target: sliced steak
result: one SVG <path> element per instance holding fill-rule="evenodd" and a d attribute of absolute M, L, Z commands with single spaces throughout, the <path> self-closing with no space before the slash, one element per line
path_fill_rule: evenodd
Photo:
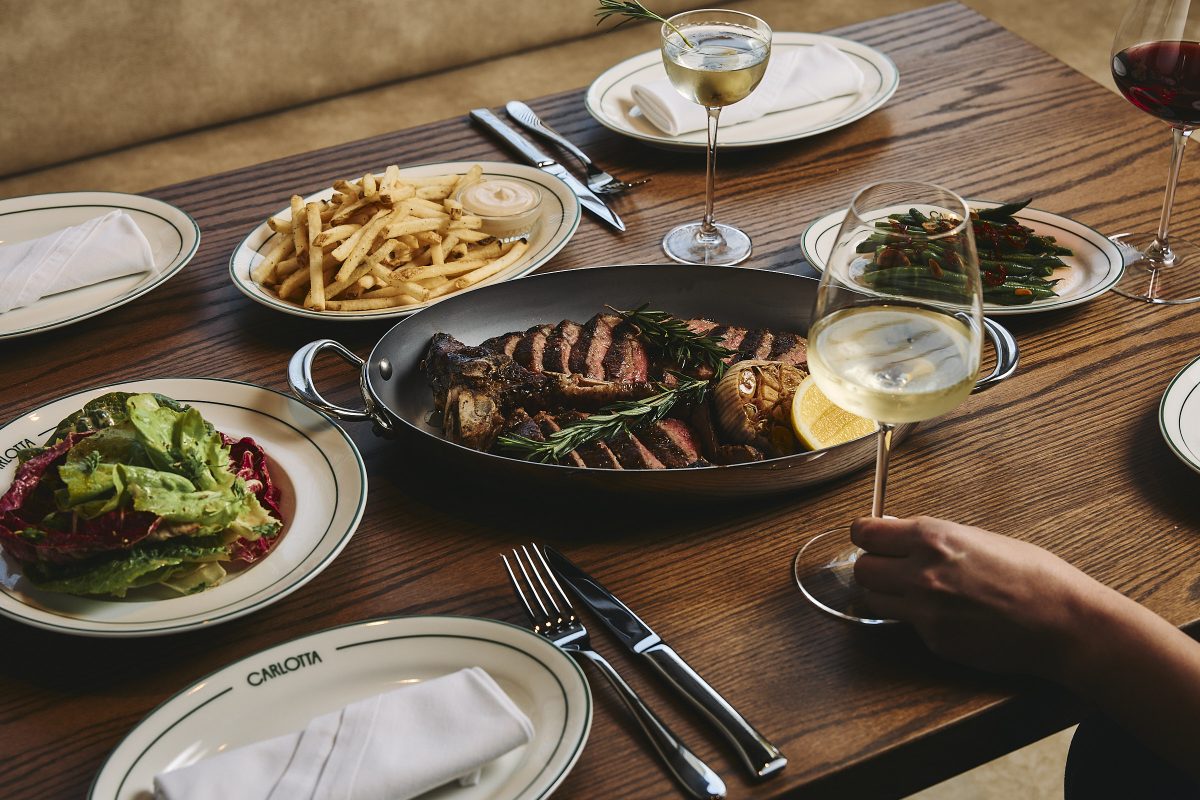
<path fill-rule="evenodd" d="M 570 373 L 570 358 L 573 347 L 578 341 L 583 329 L 581 325 L 569 320 L 563 320 L 554 329 L 546 341 L 543 357 L 543 366 L 545 371 L 565 373 Z"/>
<path fill-rule="evenodd" d="M 607 441 L 610 448 L 625 469 L 665 469 L 665 466 L 646 445 L 641 442 L 638 436 L 623 431 Z"/>
<path fill-rule="evenodd" d="M 538 412 L 533 419 L 541 429 L 544 436 L 548 438 L 553 433 L 562 428 L 552 415 L 545 412 Z M 582 467 L 587 466 L 581 456 L 575 451 L 571 451 L 561 459 L 560 463 L 567 465 Z"/>
<path fill-rule="evenodd" d="M 523 338 L 524 334 L 514 332 L 491 338 L 483 342 L 480 346 L 480 348 L 489 352 L 502 354 L 512 357 L 515 349 Z"/>
<path fill-rule="evenodd" d="M 553 325 L 539 325 L 529 329 L 516 346 L 512 355 L 513 359 L 519 364 L 534 372 L 543 372 L 543 355 L 547 338 L 553 330 Z"/>
<path fill-rule="evenodd" d="M 636 432 L 636 436 L 655 456 L 666 468 L 679 468 L 688 466 L 692 461 L 659 424 L 641 426 Z"/>
<path fill-rule="evenodd" d="M 735 352 L 739 349 L 743 340 L 747 333 L 747 329 L 745 328 L 730 326 L 719 326 L 712 330 L 709 335 L 719 340 L 724 347 Z M 735 355 L 724 359 L 729 363 L 740 359 Z"/>
<path fill-rule="evenodd" d="M 706 335 L 711 333 L 714 329 L 723 328 L 720 324 L 714 321 L 703 318 L 695 318 L 687 321 L 688 328 L 694 333 L 701 335 Z"/>
<path fill-rule="evenodd" d="M 613 315 L 598 315 L 594 316 L 585 324 L 577 342 L 572 349 L 569 361 L 570 372 L 596 379 L 605 379 L 603 360 L 611 346 L 613 329 L 621 320 Z"/>
<path fill-rule="evenodd" d="M 623 468 L 610 448 L 602 440 L 583 445 L 576 450 L 587 466 L 592 468 L 619 469 Z M 587 418 L 587 414 L 572 412 L 566 412 L 556 416 L 557 421 L 562 425 L 568 425 Z"/>
<path fill-rule="evenodd" d="M 679 450 L 683 453 L 685 460 L 685 465 L 690 466 L 703 462 L 703 455 L 695 435 L 689 426 L 681 420 L 669 418 L 658 423 L 658 427 L 668 436 Z"/>
<path fill-rule="evenodd" d="M 749 359 L 758 359 L 765 358 L 765 355 L 759 355 L 760 352 L 770 353 L 770 347 L 774 337 L 770 330 L 748 330 L 737 349 L 738 355 L 733 360 L 734 362 Z"/>
<path fill-rule="evenodd" d="M 805 338 L 789 332 L 776 333 L 769 359 L 807 369 L 807 343 Z"/>
<path fill-rule="evenodd" d="M 649 380 L 649 358 L 646 349 L 639 336 L 635 327 L 630 322 L 622 321 L 612 329 L 612 342 L 602 362 L 605 377 L 610 380 L 636 382 Z"/>

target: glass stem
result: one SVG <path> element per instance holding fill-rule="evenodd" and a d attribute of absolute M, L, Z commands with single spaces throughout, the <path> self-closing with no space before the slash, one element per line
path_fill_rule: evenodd
<path fill-rule="evenodd" d="M 1154 241 L 1148 246 L 1146 254 L 1152 261 L 1162 265 L 1171 265 L 1176 257 L 1169 247 L 1168 232 L 1173 201 L 1186 144 L 1191 134 L 1191 129 L 1172 127 L 1172 150 L 1169 174 L 1157 234 Z"/>
<path fill-rule="evenodd" d="M 883 516 L 889 458 L 895 425 L 888 423 L 880 423 L 877 439 L 878 443 L 871 517 L 879 518 Z"/>
<path fill-rule="evenodd" d="M 706 197 L 704 215 L 700 232 L 701 238 L 712 239 L 719 238 L 714 222 L 714 208 L 717 133 L 721 107 L 705 107 L 708 114 L 707 130 Z"/>

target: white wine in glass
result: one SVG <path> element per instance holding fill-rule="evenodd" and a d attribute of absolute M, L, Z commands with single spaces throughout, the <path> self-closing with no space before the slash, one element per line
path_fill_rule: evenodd
<path fill-rule="evenodd" d="M 926 420 L 945 413 L 959 405 L 976 387 L 983 339 L 982 289 L 969 210 L 959 196 L 935 185 L 912 182 L 894 182 L 871 185 L 856 194 L 842 224 L 819 285 L 808 332 L 809 369 L 816 384 L 830 400 L 848 411 L 879 422 L 872 516 L 882 516 L 892 435 L 896 424 Z M 862 624 L 888 623 L 863 612 L 864 593 L 853 579 L 853 565 L 862 552 L 851 542 L 848 527 L 818 534 L 800 549 L 794 563 L 795 578 L 804 595 L 825 612 Z M 876 245 L 885 230 L 887 245 Z"/>
<path fill-rule="evenodd" d="M 708 113 L 708 126 L 705 212 L 702 220 L 678 226 L 670 231 L 663 240 L 664 251 L 672 260 L 692 264 L 733 265 L 745 260 L 751 254 L 752 244 L 749 236 L 734 226 L 715 223 L 713 215 L 717 133 L 721 109 L 746 98 L 762 80 L 770 55 L 771 29 L 759 18 L 741 12 L 707 9 L 680 14 L 670 18 L 661 28 L 661 51 L 664 65 L 672 85 L 685 98 L 705 107 Z"/>

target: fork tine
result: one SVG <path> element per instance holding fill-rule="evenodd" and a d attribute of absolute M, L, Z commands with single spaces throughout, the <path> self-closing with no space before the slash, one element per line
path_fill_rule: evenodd
<path fill-rule="evenodd" d="M 541 594 L 538 592 L 537 585 L 531 577 L 526 567 L 525 561 L 521 558 L 520 551 L 514 548 L 513 555 L 530 591 L 542 612 L 541 622 L 549 625 L 553 623 L 553 616 L 543 601 Z M 532 559 L 529 563 L 530 568 L 533 568 Z M 529 554 L 526 550 L 526 558 Z"/>
<path fill-rule="evenodd" d="M 516 593 L 532 623 L 536 626 L 540 624 L 540 621 L 535 614 L 508 559 L 503 553 L 501 556 L 502 560 L 515 593 Z"/>
<path fill-rule="evenodd" d="M 533 573 L 536 577 L 546 595 L 547 599 L 554 608 L 558 615 L 558 623 L 563 621 L 562 611 L 545 581 L 541 573 L 525 545 L 521 545 L 521 550 L 523 551 Z M 534 552 L 538 552 L 537 544 L 532 544 Z M 548 565 L 546 565 L 548 572 L 549 570 Z"/>
<path fill-rule="evenodd" d="M 569 596 L 563 589 L 558 581 L 554 572 L 550 567 L 541 548 L 534 545 L 534 552 L 536 552 L 541 563 L 558 593 L 559 596 L 572 617 L 574 617 L 574 609 Z"/>

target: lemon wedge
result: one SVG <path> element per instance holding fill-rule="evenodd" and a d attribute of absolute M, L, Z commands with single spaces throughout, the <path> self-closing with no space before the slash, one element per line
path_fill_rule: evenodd
<path fill-rule="evenodd" d="M 810 374 L 800 383 L 793 398 L 791 416 L 793 431 L 801 443 L 809 449 L 817 450 L 835 446 L 874 433 L 878 428 L 874 421 L 855 415 L 835 405 L 820 389 Z"/>

